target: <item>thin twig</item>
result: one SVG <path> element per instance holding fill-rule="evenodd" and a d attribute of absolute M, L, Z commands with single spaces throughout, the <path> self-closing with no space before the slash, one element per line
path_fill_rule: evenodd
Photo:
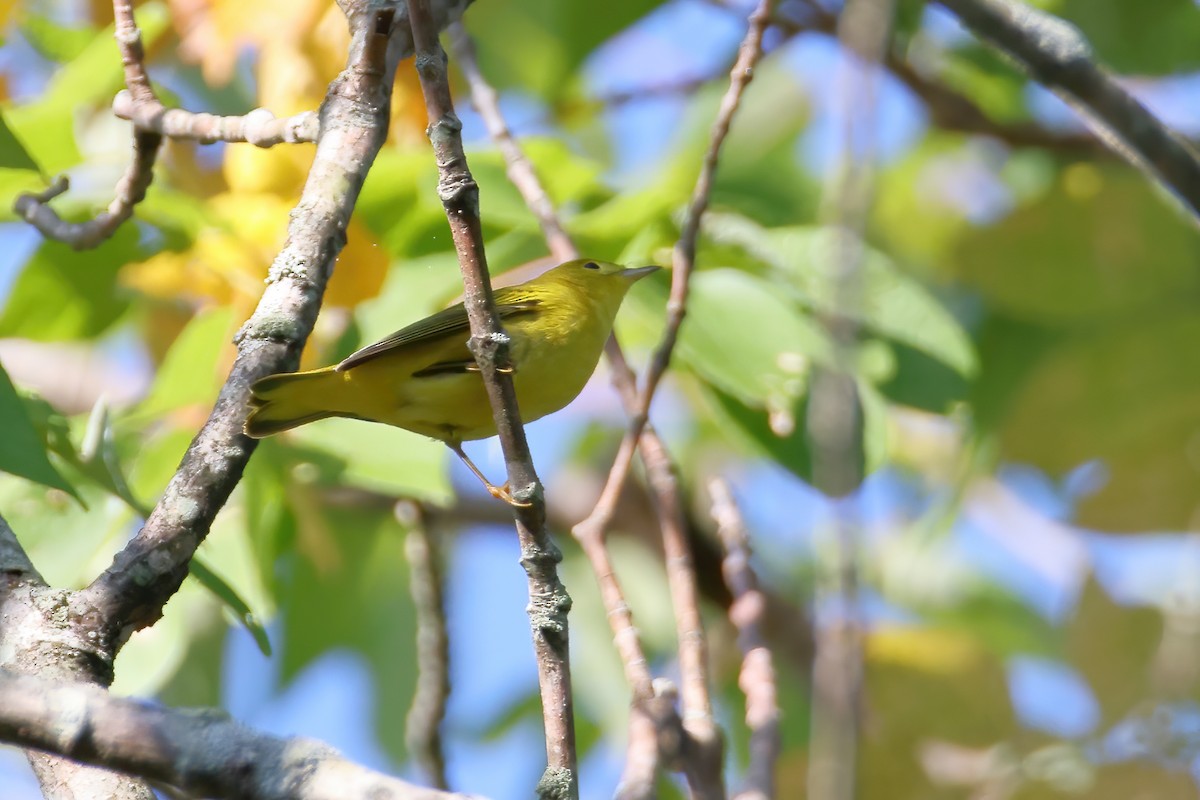
<path fill-rule="evenodd" d="M 636 408 L 611 469 L 605 487 L 591 515 L 576 527 L 576 537 L 603 536 L 612 517 L 631 466 L 638 439 L 646 422 L 655 391 L 669 363 L 681 324 L 685 316 L 688 291 L 702 217 L 707 207 L 720 151 L 746 87 L 752 78 L 754 68 L 762 54 L 762 39 L 770 18 L 773 0 L 762 0 L 750 16 L 747 32 L 730 75 L 730 84 L 721 101 L 701 170 L 685 215 L 681 234 L 673 250 L 672 283 L 666 311 L 667 317 L 665 329 L 644 376 Z"/>
<path fill-rule="evenodd" d="M 530 592 L 529 611 L 537 660 L 545 729 L 548 766 L 538 786 L 539 797 L 578 797 L 577 761 L 569 667 L 568 612 L 571 601 L 556 572 L 562 556 L 546 531 L 543 489 L 535 471 L 520 417 L 511 375 L 501 370 L 509 366 L 508 339 L 497 318 L 487 267 L 479 215 L 478 187 L 470 173 L 462 147 L 461 123 L 455 115 L 446 73 L 446 58 L 429 17 L 427 0 L 408 0 L 416 51 L 416 67 L 425 98 L 429 121 L 429 132 L 439 170 L 438 192 L 445 208 L 464 280 L 464 302 L 471 325 L 470 348 L 479 366 L 493 412 L 507 468 L 508 481 L 514 499 L 529 504 L 513 510 Z"/>
<path fill-rule="evenodd" d="M 1200 157 L 1189 142 L 1158 119 L 1118 83 L 1115 78 L 1095 61 L 1090 46 L 1076 27 L 1052 15 L 1012 0 L 937 0 L 981 38 L 1007 54 L 1039 82 L 1055 92 L 1077 111 L 1097 136 L 1122 157 L 1172 190 L 1196 215 L 1200 215 Z"/>
<path fill-rule="evenodd" d="M 410 571 L 410 589 L 416 610 L 417 624 L 417 653 L 418 675 L 416 688 L 406 720 L 406 745 L 435 788 L 447 789 L 441 729 L 450 692 L 449 671 L 449 642 L 447 634 L 440 549 L 437 537 L 431 535 L 419 506 L 412 502 L 402 501 L 396 505 L 396 515 L 408 530 L 405 541 L 405 549 Z"/>
<path fill-rule="evenodd" d="M 306 111 L 286 118 L 277 118 L 267 109 L 257 108 L 241 116 L 222 116 L 166 107 L 159 103 L 137 103 L 129 90 L 123 90 L 114 97 L 112 110 L 117 117 L 133 122 L 137 129 L 156 133 L 177 140 L 194 140 L 202 144 L 246 142 L 261 147 L 268 147 L 281 143 L 316 142 L 319 131 L 319 118 L 316 112 Z"/>
<path fill-rule="evenodd" d="M 656 787 L 659 765 L 659 752 L 657 727 L 653 719 L 635 704 L 630 711 L 625 762 L 617 788 L 614 793 L 615 800 L 653 800 L 657 795 Z"/>
<path fill-rule="evenodd" d="M 531 164 L 521 151 L 499 109 L 498 95 L 493 87 L 483 78 L 478 66 L 474 46 L 462 23 L 457 23 L 449 28 L 451 45 L 456 61 L 466 78 L 472 94 L 472 102 L 480 114 L 491 137 L 498 147 L 505 160 L 509 179 L 526 200 L 526 204 L 538 220 L 552 255 L 560 262 L 579 257 L 577 252 L 557 217 L 552 202 L 542 187 Z"/>
<path fill-rule="evenodd" d="M 713 515 L 726 551 L 723 567 L 726 582 L 735 598 L 729 610 L 729 617 L 738 633 L 738 642 L 743 658 L 738 683 L 745 697 L 745 719 L 750 733 L 749 760 L 743 789 L 734 796 L 734 800 L 772 800 L 776 795 L 775 771 L 781 748 L 777 680 L 769 647 L 763 629 L 768 599 L 760 589 L 750 559 L 749 540 L 741 514 L 728 483 L 724 479 L 715 478 L 709 484 Z"/>
<path fill-rule="evenodd" d="M 175 786 L 194 796 L 256 800 L 342 800 L 353 796 L 389 800 L 465 800 L 466 796 L 418 786 L 367 769 L 338 755 L 331 747 L 310 740 L 278 738 L 251 730 L 219 711 L 193 712 L 173 710 L 143 700 L 114 697 L 100 687 L 52 681 L 0 669 L 0 741 L 50 753 Z"/>
<path fill-rule="evenodd" d="M 48 238 L 63 242 L 78 250 L 93 248 L 110 238 L 119 226 L 132 216 L 134 207 L 143 200 L 153 177 L 153 167 L 162 138 L 158 133 L 135 129 L 133 135 L 133 156 L 130 164 L 115 187 L 114 198 L 106 210 L 87 222 L 73 223 L 63 220 L 46 201 L 66 191 L 68 181 L 60 177 L 48 192 L 19 195 L 14 204 L 14 212 Z M 144 60 L 145 54 L 140 32 L 133 13 L 132 0 L 113 0 L 115 35 L 121 55 L 126 85 L 135 103 L 158 103 L 145 69 Z"/>

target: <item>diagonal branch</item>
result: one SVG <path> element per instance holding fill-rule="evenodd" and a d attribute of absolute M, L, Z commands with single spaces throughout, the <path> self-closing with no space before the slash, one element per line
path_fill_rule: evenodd
<path fill-rule="evenodd" d="M 367 14 L 365 3 L 348 5 L 353 39 L 347 69 L 334 81 L 321 109 L 321 135 L 305 188 L 290 221 L 287 241 L 271 268 L 266 289 L 255 312 L 237 336 L 239 353 L 209 418 L 185 454 L 182 463 L 143 528 L 115 558 L 113 564 L 79 595 L 80 614 L 88 618 L 114 650 L 135 630 L 153 623 L 187 574 L 189 561 L 243 472 L 255 444 L 241 432 L 251 382 L 265 375 L 293 369 L 313 324 L 336 257 L 345 242 L 345 231 L 364 178 L 386 136 L 392 79 L 400 58 L 412 51 L 408 28 L 403 17 L 392 27 L 391 9 Z M 437 4 L 439 25 L 460 14 L 470 0 L 451 0 Z"/>
<path fill-rule="evenodd" d="M 672 285 L 668 301 L 666 327 L 645 374 L 628 430 L 622 440 L 601 497 L 591 515 L 576 527 L 576 537 L 602 536 L 610 522 L 629 472 L 640 434 L 646 423 L 655 391 L 668 365 L 685 313 L 689 285 L 702 216 L 706 210 L 721 148 L 747 85 L 753 77 L 753 70 L 762 54 L 762 37 L 769 23 L 773 0 L 761 0 L 750 17 L 747 33 L 739 49 L 739 54 L 730 74 L 730 84 L 721 101 L 701 170 L 686 212 L 682 231 L 673 251 Z"/>
<path fill-rule="evenodd" d="M 1200 216 L 1200 159 L 1189 142 L 1158 119 L 1122 87 L 1108 71 L 1096 63 L 1088 43 L 1076 27 L 1056 17 L 1013 0 L 937 0 L 977 35 L 1008 55 L 1029 73 L 1031 78 L 1051 89 L 1073 107 L 1109 148 L 1172 190 L 1195 215 Z"/>
<path fill-rule="evenodd" d="M 461 124 L 454 111 L 446 71 L 446 59 L 429 16 L 427 0 L 407 0 L 416 48 L 416 65 L 428 112 L 430 137 L 439 170 L 438 190 L 447 214 L 464 281 L 464 303 L 469 315 L 471 334 L 469 345 L 479 367 L 493 412 L 506 463 L 513 498 L 529 505 L 513 509 L 530 595 L 529 611 L 537 661 L 545 730 L 548 766 L 537 788 L 540 797 L 578 798 L 577 760 L 569 663 L 568 612 L 571 601 L 556 572 L 562 556 L 546 530 L 544 497 L 522 425 L 511 375 L 501 370 L 509 365 L 509 340 L 497 318 L 487 267 L 479 215 L 478 187 L 470 173 L 462 147 Z"/>
<path fill-rule="evenodd" d="M 1006 123 L 993 119 L 969 97 L 922 73 L 903 54 L 890 47 L 883 57 L 882 64 L 925 103 L 934 124 L 943 129 L 986 136 L 997 139 L 1012 147 L 1033 147 L 1071 154 L 1105 154 L 1109 153 L 1095 137 L 1088 133 L 1052 131 L 1034 123 Z M 837 37 L 839 13 L 830 10 L 815 0 L 798 0 L 781 6 L 772 18 L 772 23 L 788 35 L 809 31 Z M 737 10 L 732 0 L 709 0 L 709 2 L 733 11 Z"/>
<path fill-rule="evenodd" d="M 115 697 L 97 686 L 53 682 L 0 669 L 0 741 L 165 783 L 194 796 L 256 800 L 467 800 L 467 796 L 417 786 L 370 770 L 345 759 L 323 743 L 300 739 L 285 739 L 253 731 L 220 712 L 193 712 L 173 710 L 146 701 Z"/>

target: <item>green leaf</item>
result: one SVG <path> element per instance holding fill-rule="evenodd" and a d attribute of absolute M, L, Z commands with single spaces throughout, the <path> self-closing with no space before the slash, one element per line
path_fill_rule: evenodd
<path fill-rule="evenodd" d="M 0 222 L 18 219 L 13 207 L 13 199 L 23 193 L 38 192 L 46 189 L 47 183 L 40 167 L 25 147 L 12 131 L 2 112 L 0 115 L 0 198 L 6 198 L 0 206 Z"/>
<path fill-rule="evenodd" d="M 885 255 L 870 248 L 862 250 L 860 266 L 861 283 L 857 309 L 843 308 L 835 276 L 840 267 L 842 240 L 834 229 L 810 227 L 763 228 L 742 217 L 727 214 L 709 216 L 708 234 L 718 242 L 735 243 L 776 270 L 790 285 L 795 295 L 804 306 L 819 313 L 849 316 L 876 333 L 919 350 L 951 367 L 964 376 L 970 377 L 977 368 L 976 356 L 969 338 L 957 321 L 917 280 L 905 274 Z"/>
<path fill-rule="evenodd" d="M 252 636 L 264 656 L 270 657 L 272 653 L 270 642 L 266 631 L 248 605 L 230 585 L 210 568 L 204 561 L 197 557 L 193 557 L 190 563 L 189 573 L 193 577 L 224 604 Z"/>
<path fill-rule="evenodd" d="M 82 499 L 75 489 L 50 462 L 44 440 L 33 424 L 22 401 L 4 368 L 0 364 L 0 430 L 4 431 L 0 439 L 0 470 L 46 486 L 64 491 L 82 502 Z"/>
<path fill-rule="evenodd" d="M 1005 458 L 1034 464 L 1054 475 L 1062 475 L 1086 463 L 1099 462 L 1106 477 L 1103 485 L 1077 502 L 1078 523 L 1106 531 L 1186 530 L 1195 524 L 1200 478 L 1193 443 L 1200 428 L 1200 350 L 1189 344 L 1200 340 L 1200 314 L 1190 311 L 1131 317 L 1124 324 L 1084 330 L 1051 346 L 1021 377 L 1000 421 L 1000 443 Z"/>
<path fill-rule="evenodd" d="M 14 108 L 8 114 L 11 127 L 43 168 L 53 175 L 79 163 L 81 157 L 75 142 L 75 121 L 81 109 L 110 103 L 116 92 L 124 86 L 123 69 L 112 26 L 95 33 L 90 43 L 70 62 L 57 70 L 46 91 L 34 103 Z M 166 7 L 157 1 L 139 5 L 137 19 L 145 47 L 150 50 L 169 29 L 169 16 Z"/>
<path fill-rule="evenodd" d="M 599 45 L 661 4 L 662 0 L 612 0 L 604 5 L 604 14 L 597 15 L 588 4 L 563 3 L 556 0 L 530 0 L 519 4 L 479 3 L 463 18 L 476 41 L 482 72 L 499 88 L 517 87 L 547 100 L 559 99 L 572 87 L 578 69 Z M 519 49 L 507 45 L 512 42 L 521 42 Z"/>
<path fill-rule="evenodd" d="M 737 398 L 712 385 L 704 385 L 702 397 L 707 401 L 712 417 L 720 423 L 720 436 L 727 437 L 732 433 L 751 453 L 771 459 L 810 484 L 814 479 L 811 444 L 807 429 L 808 394 L 798 397 L 789 409 L 777 409 L 770 413 L 744 404 Z M 862 438 L 856 457 L 860 458 L 866 475 L 884 466 L 887 456 L 887 403 L 865 380 L 858 383 L 858 397 L 862 422 L 860 427 Z"/>
<path fill-rule="evenodd" d="M 40 174 L 41 168 L 14 134 L 5 118 L 3 113 L 0 113 L 0 170 L 17 170 L 28 171 Z"/>
<path fill-rule="evenodd" d="M 1200 57 L 1194 45 L 1200 37 L 1200 10 L 1192 0 L 1140 0 L 1136 3 L 1129 3 L 1124 0 L 1065 0 L 1055 12 L 1075 23 L 1095 49 L 1100 60 L 1121 74 L 1154 75 L 1193 70 L 1200 65 Z"/>
<path fill-rule="evenodd" d="M 62 424 L 49 428 L 48 440 L 50 449 L 66 462 L 107 491 L 124 502 L 143 519 L 149 515 L 150 509 L 135 497 L 129 487 L 116 450 L 107 402 L 102 396 L 94 405 L 80 448 L 76 449 L 70 438 L 68 425 Z"/>
<path fill-rule="evenodd" d="M 97 249 L 79 252 L 60 242 L 45 241 L 27 262 L 13 285 L 0 318 L 0 337 L 17 337 L 46 341 L 92 338 L 106 331 L 126 310 L 129 300 L 117 286 L 117 275 L 123 265 L 141 256 L 136 225 L 122 225 L 110 240 Z"/>
<path fill-rule="evenodd" d="M 67 26 L 58 23 L 48 16 L 27 11 L 22 17 L 20 26 L 21 32 L 28 43 L 44 58 L 59 62 L 69 62 L 79 57 L 89 45 L 96 40 L 96 31 L 89 28 Z"/>
<path fill-rule="evenodd" d="M 149 394 L 136 410 L 136 417 L 156 416 L 175 409 L 197 403 L 211 403 L 215 397 L 221 382 L 217 367 L 223 346 L 230 340 L 235 330 L 232 308 L 219 307 L 200 311 L 187 325 L 172 344 L 158 372 Z"/>
<path fill-rule="evenodd" d="M 374 678 L 375 722 L 381 743 L 398 762 L 405 756 L 404 721 L 413 693 L 418 670 L 413 654 L 416 633 L 415 614 L 409 592 L 408 570 L 404 553 L 404 533 L 393 516 L 391 506 L 325 507 L 300 497 L 298 521 L 303 546 L 283 556 L 277 568 L 284 577 L 278 595 L 283 624 L 279 648 L 282 681 L 289 682 L 311 662 L 334 650 L 347 650 L 365 659 Z M 314 624 L 318 619 L 329 624 Z"/>
<path fill-rule="evenodd" d="M 343 419 L 330 419 L 300 427 L 289 434 L 289 439 L 307 448 L 336 457 L 345 464 L 342 479 L 346 484 L 396 497 L 408 497 L 439 504 L 448 503 L 453 496 L 446 466 L 446 459 L 449 452 L 445 445 L 410 432 L 382 424 Z"/>
<path fill-rule="evenodd" d="M 681 358 L 695 372 L 726 393 L 735 396 L 747 405 L 786 410 L 800 395 L 812 359 L 827 360 L 832 352 L 831 344 L 821 328 L 805 316 L 769 283 L 753 275 L 733 269 L 702 270 L 693 276 L 688 304 L 688 315 L 679 335 L 678 351 Z"/>
<path fill-rule="evenodd" d="M 1063 326 L 1086 324 L 1126 314 L 1147 312 L 1160 305 L 1171 305 L 1200 293 L 1200 246 L 1192 222 L 1179 216 L 1139 174 L 1115 169 L 1100 169 L 1087 164 L 1070 167 L 1056 184 L 1038 200 L 1021 207 L 994 226 L 978 229 L 962 238 L 952 261 L 960 265 L 964 280 L 978 288 L 990 302 L 1009 315 L 1025 322 Z"/>

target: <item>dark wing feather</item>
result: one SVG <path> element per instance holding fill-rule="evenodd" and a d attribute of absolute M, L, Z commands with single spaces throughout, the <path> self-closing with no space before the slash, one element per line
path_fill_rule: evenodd
<path fill-rule="evenodd" d="M 416 322 L 375 343 L 357 351 L 337 365 L 336 371 L 344 371 L 402 347 L 425 342 L 458 332 L 469 334 L 469 322 L 465 307 L 460 303 Z M 538 305 L 538 300 L 523 298 L 514 302 L 502 302 L 497 304 L 497 312 L 501 320 L 533 311 Z"/>

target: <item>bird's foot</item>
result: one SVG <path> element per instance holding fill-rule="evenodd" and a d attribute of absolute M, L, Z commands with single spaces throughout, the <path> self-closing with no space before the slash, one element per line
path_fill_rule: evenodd
<path fill-rule="evenodd" d="M 512 494 L 507 481 L 503 486 L 498 487 L 489 483 L 486 484 L 486 488 L 492 496 L 505 502 L 514 507 L 525 508 L 531 507 L 533 503 L 517 500 Z"/>

